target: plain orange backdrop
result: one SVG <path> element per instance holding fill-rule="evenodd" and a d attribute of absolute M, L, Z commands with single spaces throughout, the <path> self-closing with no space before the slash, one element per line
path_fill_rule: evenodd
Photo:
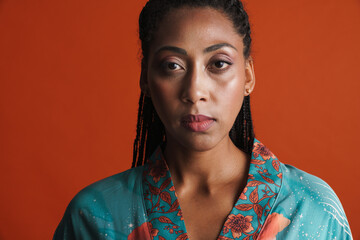
<path fill-rule="evenodd" d="M 139 42 L 137 38 L 137 17 L 146 0 L 125 1 L 121 0 L 70 0 L 56 1 L 34 0 L 0 0 L 0 156 L 1 162 L 0 187 L 0 239 L 50 239 L 70 200 L 80 189 L 97 180 L 128 169 L 132 160 L 132 146 L 135 133 L 139 87 Z M 360 239 L 359 169 L 360 97 L 360 0 L 354 0 L 272 0 L 246 0 L 246 5 L 252 25 L 253 54 L 257 82 L 252 98 L 252 111 L 257 138 L 270 148 L 282 162 L 292 165 L 320 177 L 330 184 L 338 195 L 345 209 L 355 239 Z"/>

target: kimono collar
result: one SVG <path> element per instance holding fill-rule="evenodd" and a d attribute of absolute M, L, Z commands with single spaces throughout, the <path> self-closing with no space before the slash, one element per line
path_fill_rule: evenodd
<path fill-rule="evenodd" d="M 253 148 L 247 183 L 230 213 L 227 217 L 218 239 L 256 239 L 277 197 L 282 181 L 282 174 L 279 160 L 262 143 L 255 139 L 253 144 Z M 166 163 L 160 145 L 149 159 L 148 163 L 144 166 L 143 179 L 143 184 L 144 202 L 147 213 L 147 224 L 151 239 L 175 239 L 184 240 L 188 238 L 181 211 L 169 170 Z"/>

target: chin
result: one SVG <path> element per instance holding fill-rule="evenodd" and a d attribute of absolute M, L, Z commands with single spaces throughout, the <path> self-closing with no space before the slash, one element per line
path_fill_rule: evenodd
<path fill-rule="evenodd" d="M 216 146 L 215 144 L 203 143 L 192 143 L 186 146 L 184 145 L 185 148 L 191 151 L 196 152 L 204 152 L 208 151 L 212 149 Z"/>
<path fill-rule="evenodd" d="M 184 147 L 182 148 L 184 148 L 190 151 L 199 152 L 203 152 L 208 151 L 214 148 L 223 140 L 218 137 L 202 135 L 196 135 L 198 136 L 193 136 L 180 139 L 179 139 L 178 143 Z"/>

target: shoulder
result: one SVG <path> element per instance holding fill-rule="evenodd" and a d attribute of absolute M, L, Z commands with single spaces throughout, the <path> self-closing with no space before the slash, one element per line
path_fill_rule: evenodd
<path fill-rule="evenodd" d="M 306 202 L 311 203 L 312 207 L 317 208 L 323 209 L 323 205 L 327 202 L 337 203 L 341 207 L 340 201 L 334 191 L 325 181 L 320 178 L 313 175 L 290 165 L 285 164 L 281 164 L 282 171 L 283 175 L 283 180 L 281 190 L 281 195 L 289 197 L 291 195 L 293 198 L 298 199 L 299 202 Z"/>
<path fill-rule="evenodd" d="M 133 168 L 125 171 L 103 179 L 96 182 L 88 186 L 83 189 L 77 194 L 73 200 L 79 201 L 81 202 L 85 200 L 90 197 L 95 197 L 100 195 L 104 198 L 112 195 L 117 193 L 126 194 L 132 194 L 139 188 L 137 188 L 141 181 L 143 166 L 135 168 Z"/>
<path fill-rule="evenodd" d="M 292 188 L 299 189 L 299 188 L 303 189 L 305 193 L 310 194 L 317 192 L 315 193 L 325 193 L 325 192 L 334 194 L 334 192 L 331 188 L 325 181 L 318 177 L 297 168 L 293 166 L 286 164 L 281 164 L 282 171 L 283 175 L 283 184 L 287 185 L 291 185 Z"/>
<path fill-rule="evenodd" d="M 79 192 L 72 200 L 69 205 L 69 207 L 77 209 L 80 208 L 98 208 L 102 206 L 110 207 L 115 202 L 119 203 L 119 200 L 123 200 L 136 197 L 141 195 L 141 188 L 142 174 L 143 166 L 131 169 L 100 180 L 86 187 Z"/>
<path fill-rule="evenodd" d="M 287 164 L 281 164 L 282 174 L 282 183 L 278 198 L 274 207 L 274 211 L 282 214 L 287 218 L 291 220 L 292 227 L 307 235 L 302 236 L 294 235 L 294 237 L 302 237 L 306 238 L 311 236 L 316 239 L 321 239 L 331 236 L 341 236 L 341 239 L 351 239 L 351 233 L 345 213 L 341 203 L 338 197 L 332 188 L 323 180 L 313 175 Z M 286 232 L 290 234 L 290 229 Z M 315 233 L 319 234 L 318 237 Z"/>
<path fill-rule="evenodd" d="M 138 216 L 136 221 L 142 222 L 146 220 L 141 218 L 141 213 L 144 212 L 143 206 L 142 189 L 142 178 L 143 166 L 119 173 L 96 182 L 84 188 L 71 200 L 59 225 L 56 231 L 53 239 L 99 239 L 110 234 L 118 236 L 120 239 L 127 234 L 127 228 L 123 228 L 132 221 L 132 216 Z"/>

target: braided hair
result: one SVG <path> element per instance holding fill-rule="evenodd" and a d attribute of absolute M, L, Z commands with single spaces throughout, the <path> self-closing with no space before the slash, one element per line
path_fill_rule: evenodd
<path fill-rule="evenodd" d="M 149 0 L 141 12 L 139 18 L 139 37 L 141 41 L 142 57 L 141 65 L 142 73 L 146 67 L 150 45 L 158 26 L 161 21 L 171 10 L 183 7 L 199 8 L 200 7 L 209 7 L 224 13 L 232 22 L 234 28 L 239 35 L 243 37 L 243 44 L 244 46 L 243 53 L 246 60 L 250 55 L 251 42 L 250 31 L 250 26 L 247 14 L 243 7 L 243 4 L 238 0 Z M 166 141 L 165 130 L 164 126 L 156 112 L 150 97 L 147 96 L 142 92 L 140 96 L 139 103 L 136 137 L 134 141 L 132 167 L 140 166 L 144 164 L 158 145 Z M 251 155 L 254 136 L 253 126 L 250 109 L 250 96 L 245 96 L 241 109 L 229 133 L 231 139 L 237 147 L 246 153 Z"/>

